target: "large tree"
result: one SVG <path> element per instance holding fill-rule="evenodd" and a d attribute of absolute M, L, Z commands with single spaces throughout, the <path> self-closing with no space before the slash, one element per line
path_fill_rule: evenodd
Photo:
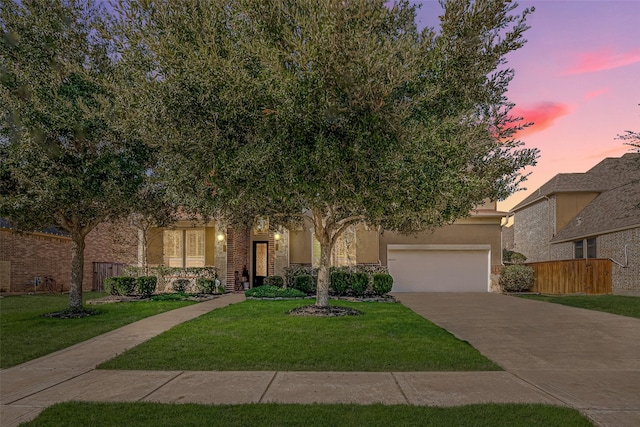
<path fill-rule="evenodd" d="M 106 24 L 104 12 L 91 1 L 63 0 L 44 2 L 37 0 L 5 0 L 0 5 L 0 28 L 2 35 L 0 46 L 0 98 L 2 105 L 2 122 L 0 130 L 0 181 L 0 215 L 9 218 L 14 226 L 21 230 L 30 231 L 53 225 L 69 232 L 72 241 L 69 307 L 78 310 L 82 308 L 82 291 L 85 236 L 100 223 L 116 220 L 130 213 L 137 202 L 136 196 L 149 173 L 151 152 L 145 144 L 121 131 L 116 119 L 119 115 L 116 99 L 118 81 L 109 40 L 101 37 L 100 32 Z"/>
<path fill-rule="evenodd" d="M 359 222 L 405 232 L 423 231 L 462 218 L 486 198 L 501 199 L 512 193 L 523 179 L 521 168 L 534 164 L 538 151 L 524 148 L 513 136 L 517 128 L 509 114 L 512 105 L 505 96 L 513 71 L 505 66 L 505 55 L 522 46 L 527 11 L 515 16 L 517 4 L 496 0 L 442 0 L 444 10 L 439 31 L 416 29 L 415 8 L 404 1 L 391 6 L 380 0 L 268 0 L 257 2 L 247 0 L 187 1 L 126 1 L 120 6 L 122 60 L 138 71 L 141 82 L 135 95 L 146 103 L 138 123 L 178 161 L 165 170 L 167 181 L 190 197 L 184 203 L 221 215 L 233 223 L 251 223 L 256 215 L 269 216 L 272 225 L 309 218 L 321 248 L 316 305 L 328 306 L 328 269 L 334 244 L 347 227 Z"/>

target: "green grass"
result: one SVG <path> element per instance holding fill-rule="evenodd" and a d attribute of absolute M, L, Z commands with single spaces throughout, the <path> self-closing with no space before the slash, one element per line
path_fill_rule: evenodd
<path fill-rule="evenodd" d="M 250 300 L 215 310 L 194 320 L 181 324 L 103 364 L 98 368 L 141 370 L 208 370 L 231 371 L 237 370 L 328 371 L 465 371 L 500 370 L 500 368 L 467 343 L 462 341 L 400 304 L 386 303 L 348 303 L 343 301 L 331 303 L 355 308 L 363 312 L 361 316 L 327 317 L 323 318 L 291 316 L 285 313 L 292 308 L 310 304 L 311 300 L 285 301 Z"/>
<path fill-rule="evenodd" d="M 19 364 L 70 346 L 106 332 L 113 330 L 146 317 L 192 304 L 194 302 L 137 302 L 109 304 L 90 306 L 98 311 L 97 315 L 76 319 L 43 318 L 42 314 L 63 310 L 68 306 L 68 295 L 54 294 L 37 295 L 4 296 L 0 301 L 0 368 L 5 368 Z M 98 298 L 107 294 L 86 291 L 83 296 L 84 300 Z"/>
<path fill-rule="evenodd" d="M 26 427 L 79 425 L 95 427 L 108 426 L 226 426 L 303 426 L 307 427 L 322 426 L 414 426 L 537 427 L 564 427 L 593 426 L 590 422 L 576 410 L 570 408 L 537 404 L 487 404 L 452 407 L 433 407 L 398 405 L 306 405 L 260 404 L 210 406 L 190 404 L 175 405 L 151 403 L 91 403 L 69 402 L 55 405 L 46 409 L 33 421 L 22 425 Z"/>
<path fill-rule="evenodd" d="M 585 295 L 577 296 L 556 296 L 534 295 L 527 295 L 521 297 L 576 307 L 599 311 L 631 317 L 640 318 L 640 297 L 630 296 L 608 295 L 593 295 L 589 296 Z"/>

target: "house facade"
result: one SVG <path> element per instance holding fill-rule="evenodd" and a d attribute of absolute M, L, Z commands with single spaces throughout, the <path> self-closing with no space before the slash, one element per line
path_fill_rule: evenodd
<path fill-rule="evenodd" d="M 352 225 L 339 239 L 332 254 L 334 264 L 344 266 L 362 264 L 387 266 L 394 279 L 394 292 L 421 291 L 463 291 L 486 292 L 497 286 L 497 276 L 502 266 L 501 251 L 501 221 L 506 213 L 497 211 L 495 203 L 490 202 L 473 211 L 469 217 L 430 232 L 406 235 L 371 228 L 364 224 Z M 179 221 L 170 228 L 153 228 L 148 232 L 147 263 L 151 266 L 184 267 L 216 267 L 220 278 L 230 290 L 235 290 L 244 270 L 248 271 L 250 286 L 260 286 L 265 276 L 276 275 L 283 276 L 285 267 L 297 265 L 315 267 L 319 265 L 320 248 L 310 225 L 292 229 L 271 230 L 262 223 L 250 228 L 237 229 L 215 221 L 207 222 L 184 220 Z"/>
<path fill-rule="evenodd" d="M 604 258 L 612 261 L 612 284 L 614 294 L 640 295 L 640 154 L 629 153 L 619 158 L 607 158 L 585 173 L 558 174 L 513 208 L 514 223 L 512 249 L 525 255 L 528 262 L 574 259 Z"/>

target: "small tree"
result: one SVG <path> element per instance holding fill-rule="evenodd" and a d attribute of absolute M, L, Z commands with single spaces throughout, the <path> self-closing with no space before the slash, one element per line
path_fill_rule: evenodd
<path fill-rule="evenodd" d="M 10 218 L 12 224 L 22 230 L 32 231 L 52 224 L 70 233 L 72 244 L 72 260 L 69 307 L 78 310 L 82 308 L 82 290 L 85 238 L 99 223 L 117 220 L 129 214 L 135 206 L 136 198 L 151 166 L 152 152 L 137 138 L 124 132 L 117 122 L 120 112 L 117 101 L 118 73 L 110 53 L 110 41 L 100 36 L 99 30 L 108 24 L 105 11 L 90 1 L 75 0 L 44 2 L 37 0 L 6 0 L 0 8 L 0 27 L 2 34 L 0 45 L 0 96 L 3 118 L 0 130 L 0 177 L 4 185 L 0 189 L 0 215 Z"/>

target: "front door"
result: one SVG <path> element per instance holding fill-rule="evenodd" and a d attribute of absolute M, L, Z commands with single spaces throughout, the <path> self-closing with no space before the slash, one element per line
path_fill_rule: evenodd
<path fill-rule="evenodd" d="M 262 286 L 264 279 L 268 274 L 268 242 L 264 241 L 253 241 L 253 287 Z"/>

